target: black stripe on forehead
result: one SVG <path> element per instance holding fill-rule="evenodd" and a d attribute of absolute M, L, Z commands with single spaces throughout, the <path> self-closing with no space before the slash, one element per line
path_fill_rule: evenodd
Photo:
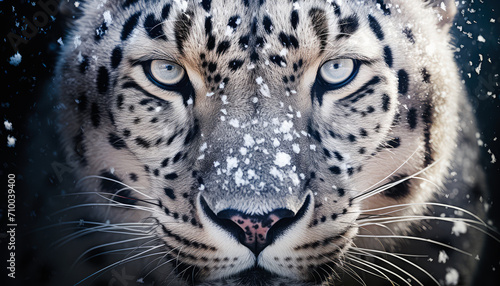
<path fill-rule="evenodd" d="M 345 37 L 349 37 L 354 33 L 356 32 L 359 27 L 359 22 L 358 18 L 354 15 L 350 15 L 350 16 L 343 18 L 338 21 L 339 29 L 339 34 L 337 35 L 337 39 L 339 39 Z"/>
<path fill-rule="evenodd" d="M 188 11 L 184 13 L 181 12 L 176 19 L 174 28 L 175 30 L 175 36 L 177 47 L 179 51 L 180 54 L 183 55 L 184 46 L 183 46 L 189 35 L 192 24 L 192 18 L 194 13 L 189 11 Z"/>
<path fill-rule="evenodd" d="M 317 8 L 314 8 L 310 9 L 308 14 L 310 18 L 313 29 L 317 37 L 319 38 L 320 42 L 320 48 L 322 52 L 326 46 L 327 42 L 327 37 L 329 32 L 328 27 L 326 15 L 325 11 L 321 9 Z"/>

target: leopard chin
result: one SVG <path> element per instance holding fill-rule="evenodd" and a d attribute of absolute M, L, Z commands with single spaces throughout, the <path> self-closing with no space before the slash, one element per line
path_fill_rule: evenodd
<path fill-rule="evenodd" d="M 151 285 L 334 285 L 441 284 L 452 266 L 464 284 L 470 282 L 476 255 L 482 243 L 471 243 L 470 232 L 459 241 L 440 225 L 478 228 L 490 233 L 477 203 L 469 213 L 463 201 L 453 201 L 441 196 L 455 189 L 462 196 L 481 196 L 481 170 L 475 166 L 477 159 L 472 115 L 449 43 L 449 30 L 457 9 L 452 0 L 406 1 L 315 0 L 311 1 L 260 0 L 228 1 L 221 0 L 159 1 L 133 0 L 92 0 L 82 3 L 69 35 L 59 59 L 54 82 L 64 108 L 60 114 L 60 137 L 78 184 L 64 211 L 68 224 L 78 222 L 77 231 L 68 230 L 57 242 L 72 250 L 61 259 L 59 270 L 72 263 L 80 270 L 63 280 L 76 285 L 133 282 Z M 445 249 L 467 257 L 453 256 L 454 264 L 438 265 L 431 260 Z M 475 174 L 474 179 L 448 178 L 451 169 L 462 174 Z"/>

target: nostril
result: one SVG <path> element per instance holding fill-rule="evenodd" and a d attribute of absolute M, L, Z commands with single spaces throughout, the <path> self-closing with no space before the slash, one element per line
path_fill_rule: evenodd
<path fill-rule="evenodd" d="M 250 215 L 234 210 L 229 209 L 220 212 L 217 216 L 218 218 L 234 222 L 243 232 L 243 236 L 240 230 L 235 233 L 242 244 L 243 244 L 252 250 L 256 254 L 260 253 L 265 247 L 271 243 L 271 241 L 268 237 L 269 230 L 280 220 L 294 217 L 295 214 L 290 210 L 286 209 L 278 209 L 263 215 Z"/>

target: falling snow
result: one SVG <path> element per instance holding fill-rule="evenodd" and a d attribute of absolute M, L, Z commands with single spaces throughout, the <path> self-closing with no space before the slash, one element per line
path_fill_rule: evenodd
<path fill-rule="evenodd" d="M 16 54 L 10 57 L 10 59 L 9 63 L 14 66 L 17 66 L 21 63 L 22 57 L 19 53 L 18 51 Z"/>
<path fill-rule="evenodd" d="M 8 135 L 7 138 L 7 146 L 10 147 L 15 147 L 15 146 L 17 139 L 15 137 Z"/>

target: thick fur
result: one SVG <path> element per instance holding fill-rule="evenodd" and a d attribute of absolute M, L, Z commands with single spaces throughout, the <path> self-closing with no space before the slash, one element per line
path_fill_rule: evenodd
<path fill-rule="evenodd" d="M 363 224 L 363 219 L 378 217 L 423 215 L 427 201 L 432 201 L 443 187 L 455 150 L 459 122 L 459 104 L 466 101 L 453 56 L 448 31 L 455 9 L 452 1 L 259 1 L 169 1 L 138 1 L 96 0 L 82 4 L 82 15 L 75 23 L 60 58 L 57 76 L 60 97 L 66 108 L 61 116 L 62 134 L 69 160 L 75 166 L 79 192 L 92 192 L 84 197 L 94 208 L 84 216 L 120 228 L 120 224 L 137 223 L 140 231 L 123 226 L 124 237 L 116 238 L 104 234 L 94 241 L 126 240 L 136 233 L 148 238 L 142 241 L 128 241 L 116 247 L 143 246 L 152 251 L 140 255 L 157 254 L 131 270 L 138 278 L 156 265 L 164 265 L 146 277 L 159 284 L 190 283 L 197 285 L 310 285 L 342 279 L 351 248 L 392 249 L 399 241 L 367 239 L 366 235 L 386 235 L 403 236 L 411 232 L 411 222 L 403 221 L 383 227 L 377 224 Z M 263 215 L 277 209 L 286 209 L 302 215 L 257 256 L 215 221 L 202 209 L 204 204 L 216 214 L 229 209 L 252 215 Z M 145 74 L 142 63 L 157 59 L 175 62 L 186 69 L 190 85 L 182 90 L 166 91 L 152 83 Z M 318 69 L 325 61 L 349 57 L 362 63 L 354 81 L 339 89 L 326 91 L 317 85 Z M 407 178 L 404 182 L 382 192 L 370 193 L 380 187 Z M 291 160 L 281 164 L 275 159 L 284 154 Z"/>

